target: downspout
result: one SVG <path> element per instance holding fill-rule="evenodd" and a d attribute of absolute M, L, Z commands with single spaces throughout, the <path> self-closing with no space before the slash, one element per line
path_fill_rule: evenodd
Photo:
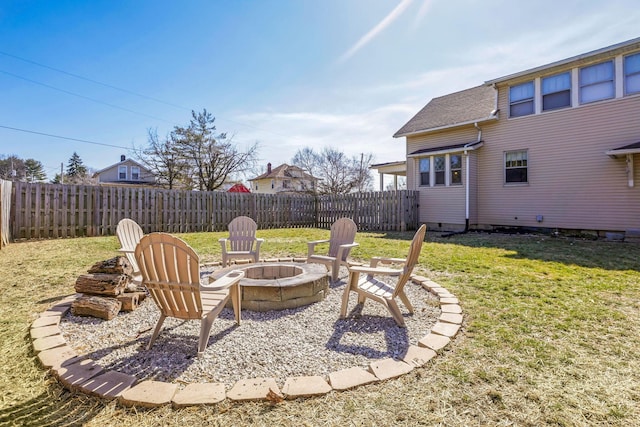
<path fill-rule="evenodd" d="M 453 232 L 442 234 L 441 237 L 450 237 L 450 236 L 468 233 L 469 229 L 470 205 L 470 176 L 469 171 L 470 167 L 470 163 L 468 151 L 468 146 L 475 144 L 482 140 L 482 130 L 475 121 L 474 126 L 478 131 L 478 136 L 476 142 L 467 144 L 464 146 L 463 155 L 465 159 L 465 227 L 463 231 L 457 232 Z"/>

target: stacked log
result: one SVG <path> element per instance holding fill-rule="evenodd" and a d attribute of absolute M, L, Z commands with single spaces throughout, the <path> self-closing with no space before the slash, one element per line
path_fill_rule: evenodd
<path fill-rule="evenodd" d="M 88 274 L 84 274 L 78 277 L 75 284 L 75 291 L 84 294 L 75 300 L 71 308 L 72 314 L 82 316 L 91 316 L 111 321 L 120 311 L 131 311 L 136 309 L 146 296 L 144 288 L 138 286 L 131 281 L 133 270 L 126 257 L 118 256 L 95 264 L 88 270 Z"/>

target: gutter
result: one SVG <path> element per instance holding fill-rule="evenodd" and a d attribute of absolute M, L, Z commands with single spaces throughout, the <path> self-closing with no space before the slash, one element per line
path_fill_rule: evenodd
<path fill-rule="evenodd" d="M 470 121 L 457 123 L 433 128 L 420 130 L 416 131 L 399 134 L 394 134 L 393 137 L 396 138 L 412 136 L 430 133 L 447 129 L 459 127 L 472 124 L 476 124 L 480 122 L 485 122 L 499 119 L 496 115 L 491 115 L 485 118 L 472 120 Z"/>
<path fill-rule="evenodd" d="M 465 176 L 465 227 L 463 231 L 446 233 L 441 235 L 441 237 L 452 237 L 450 236 L 465 234 L 469 232 L 470 203 L 470 176 L 469 172 L 470 168 L 470 162 L 468 153 L 469 151 L 469 146 L 481 142 L 482 138 L 482 130 L 476 121 L 473 126 L 478 130 L 478 134 L 477 141 L 472 143 L 465 144 L 463 148 L 463 155 L 465 158 L 465 167 L 466 171 Z"/>

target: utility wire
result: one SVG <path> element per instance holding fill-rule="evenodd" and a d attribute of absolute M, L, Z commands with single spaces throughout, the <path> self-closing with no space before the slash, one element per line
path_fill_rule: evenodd
<path fill-rule="evenodd" d="M 0 54 L 31 64 L 44 68 L 79 79 L 99 85 L 125 93 L 160 103 L 180 109 L 191 111 L 189 108 L 168 102 L 149 96 L 102 82 L 76 74 L 53 67 L 34 61 L 15 55 L 0 50 Z"/>
<path fill-rule="evenodd" d="M 12 127 L 8 126 L 0 125 L 0 128 L 2 128 L 21 132 L 39 135 L 55 138 L 85 143 L 109 147 L 118 148 L 129 150 L 131 148 L 116 145 L 103 143 L 87 140 L 68 137 L 62 136 L 41 132 L 30 130 Z"/>
<path fill-rule="evenodd" d="M 89 82 L 132 95 L 188 111 L 192 111 L 192 109 L 172 103 L 153 97 L 122 88 L 73 73 L 15 55 L 0 50 L 0 54 L 34 65 Z M 5 71 L 0 71 L 15 77 L 51 88 L 57 90 L 107 105 L 126 111 L 132 112 L 136 114 L 140 114 L 166 122 L 166 120 L 130 110 L 80 95 L 76 94 L 41 83 L 30 80 Z M 291 138 L 291 136 L 271 131 L 246 123 L 239 122 L 234 120 L 222 117 L 218 117 L 218 119 L 236 124 L 242 126 L 269 133 L 276 136 L 287 138 Z"/>
<path fill-rule="evenodd" d="M 122 107 L 112 104 L 93 98 L 89 97 L 79 94 L 34 80 L 0 69 L 0 73 L 6 74 L 15 78 L 30 82 L 31 83 L 39 85 L 74 96 L 117 109 L 125 111 L 143 116 L 168 123 L 170 123 L 168 120 L 155 116 Z"/>

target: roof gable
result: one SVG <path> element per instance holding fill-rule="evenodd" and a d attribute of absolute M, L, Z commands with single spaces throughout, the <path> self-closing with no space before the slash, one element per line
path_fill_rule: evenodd
<path fill-rule="evenodd" d="M 150 174 L 151 173 L 148 168 L 139 163 L 134 160 L 128 158 L 124 160 L 106 167 L 102 169 L 95 172 L 94 172 L 93 176 L 96 176 L 114 168 L 116 168 L 122 165 L 127 165 L 140 167 L 142 171 L 143 171 Z"/>
<path fill-rule="evenodd" d="M 492 119 L 495 117 L 497 91 L 491 86 L 483 85 L 439 97 L 433 99 L 400 129 L 393 136 L 400 137 L 422 132 Z"/>
<path fill-rule="evenodd" d="M 267 172 L 262 174 L 257 177 L 251 179 L 248 181 L 253 181 L 257 180 L 266 179 L 288 178 L 297 179 L 318 180 L 319 179 L 305 172 L 304 170 L 297 166 L 285 164 L 283 164 L 271 169 L 271 173 Z"/>

